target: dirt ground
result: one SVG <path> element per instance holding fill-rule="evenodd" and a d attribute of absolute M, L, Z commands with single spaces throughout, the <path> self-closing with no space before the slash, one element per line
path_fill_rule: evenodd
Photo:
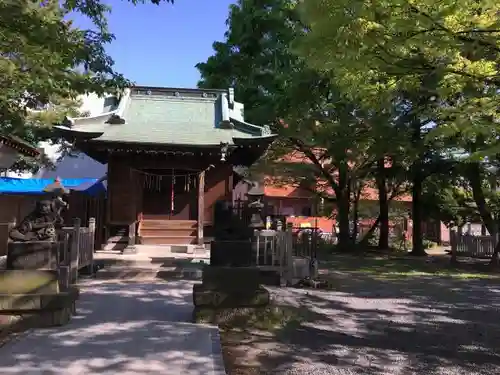
<path fill-rule="evenodd" d="M 277 330 L 230 330 L 221 333 L 226 366 L 230 375 L 268 374 L 332 374 L 415 375 L 430 374 L 483 375 L 500 374 L 500 327 L 498 323 L 500 308 L 500 279 L 475 279 L 433 275 L 386 279 L 376 278 L 369 274 L 354 274 L 346 271 L 330 272 L 332 283 L 331 290 L 312 290 L 288 288 L 271 288 L 274 303 L 296 309 L 302 321 L 292 321 Z"/>

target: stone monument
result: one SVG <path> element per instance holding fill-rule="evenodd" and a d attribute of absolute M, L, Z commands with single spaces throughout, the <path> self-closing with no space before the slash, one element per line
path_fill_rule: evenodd
<path fill-rule="evenodd" d="M 68 192 L 57 178 L 54 183 L 46 187 L 44 190 L 48 197 L 37 202 L 33 211 L 24 218 L 20 223 L 10 230 L 7 257 L 7 269 L 56 269 L 58 264 L 58 230 L 63 224 L 62 211 L 68 207 L 67 203 L 63 200 L 63 196 Z"/>
<path fill-rule="evenodd" d="M 262 211 L 264 205 L 262 201 L 264 193 L 259 184 L 254 184 L 248 193 L 249 202 L 242 218 L 234 215 L 231 205 L 227 203 L 220 203 L 215 212 L 214 222 L 216 227 L 214 233 L 214 240 L 211 245 L 211 255 L 210 264 L 203 269 L 202 283 L 193 285 L 193 302 L 195 306 L 193 314 L 194 321 L 203 322 L 218 323 L 222 319 L 227 319 L 242 311 L 264 308 L 270 303 L 269 291 L 261 286 L 261 278 L 259 268 L 255 266 L 255 261 L 253 257 L 253 242 L 256 230 L 263 228 Z"/>

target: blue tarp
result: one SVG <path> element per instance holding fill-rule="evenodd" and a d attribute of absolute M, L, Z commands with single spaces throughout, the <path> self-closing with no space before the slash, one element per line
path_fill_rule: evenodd
<path fill-rule="evenodd" d="M 0 194 L 42 194 L 45 187 L 55 182 L 54 179 L 22 179 L 18 178 L 0 177 Z M 106 183 L 103 179 L 91 178 L 82 178 L 80 179 L 60 179 L 61 184 L 68 189 L 82 191 L 92 195 L 96 195 L 106 191 Z"/>

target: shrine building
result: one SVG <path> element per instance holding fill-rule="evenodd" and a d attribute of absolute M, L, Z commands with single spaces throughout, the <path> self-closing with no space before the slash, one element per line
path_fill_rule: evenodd
<path fill-rule="evenodd" d="M 73 143 L 78 149 L 97 161 L 107 164 L 107 212 L 105 222 L 107 237 L 116 236 L 117 232 L 125 233 L 130 243 L 147 244 L 204 244 L 204 236 L 214 225 L 214 209 L 216 202 L 222 200 L 231 201 L 233 188 L 238 180 L 232 168 L 236 166 L 250 166 L 263 154 L 276 137 L 267 126 L 254 125 L 244 121 L 244 104 L 234 101 L 234 90 L 183 89 L 150 87 L 133 87 L 124 91 L 110 111 L 93 117 L 68 118 L 57 128 L 65 139 Z"/>
<path fill-rule="evenodd" d="M 0 134 L 0 172 L 6 172 L 16 161 L 21 156 L 35 158 L 40 155 L 40 151 L 34 147 L 17 137 Z"/>

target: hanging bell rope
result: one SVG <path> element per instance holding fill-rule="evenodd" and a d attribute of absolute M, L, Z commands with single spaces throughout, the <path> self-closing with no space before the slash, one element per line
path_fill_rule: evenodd
<path fill-rule="evenodd" d="M 140 174 L 144 176 L 167 177 L 194 177 L 198 176 L 200 172 L 194 172 L 188 173 L 176 174 L 174 169 L 172 169 L 170 173 L 155 173 L 147 172 L 135 169 L 131 169 L 135 172 Z"/>

